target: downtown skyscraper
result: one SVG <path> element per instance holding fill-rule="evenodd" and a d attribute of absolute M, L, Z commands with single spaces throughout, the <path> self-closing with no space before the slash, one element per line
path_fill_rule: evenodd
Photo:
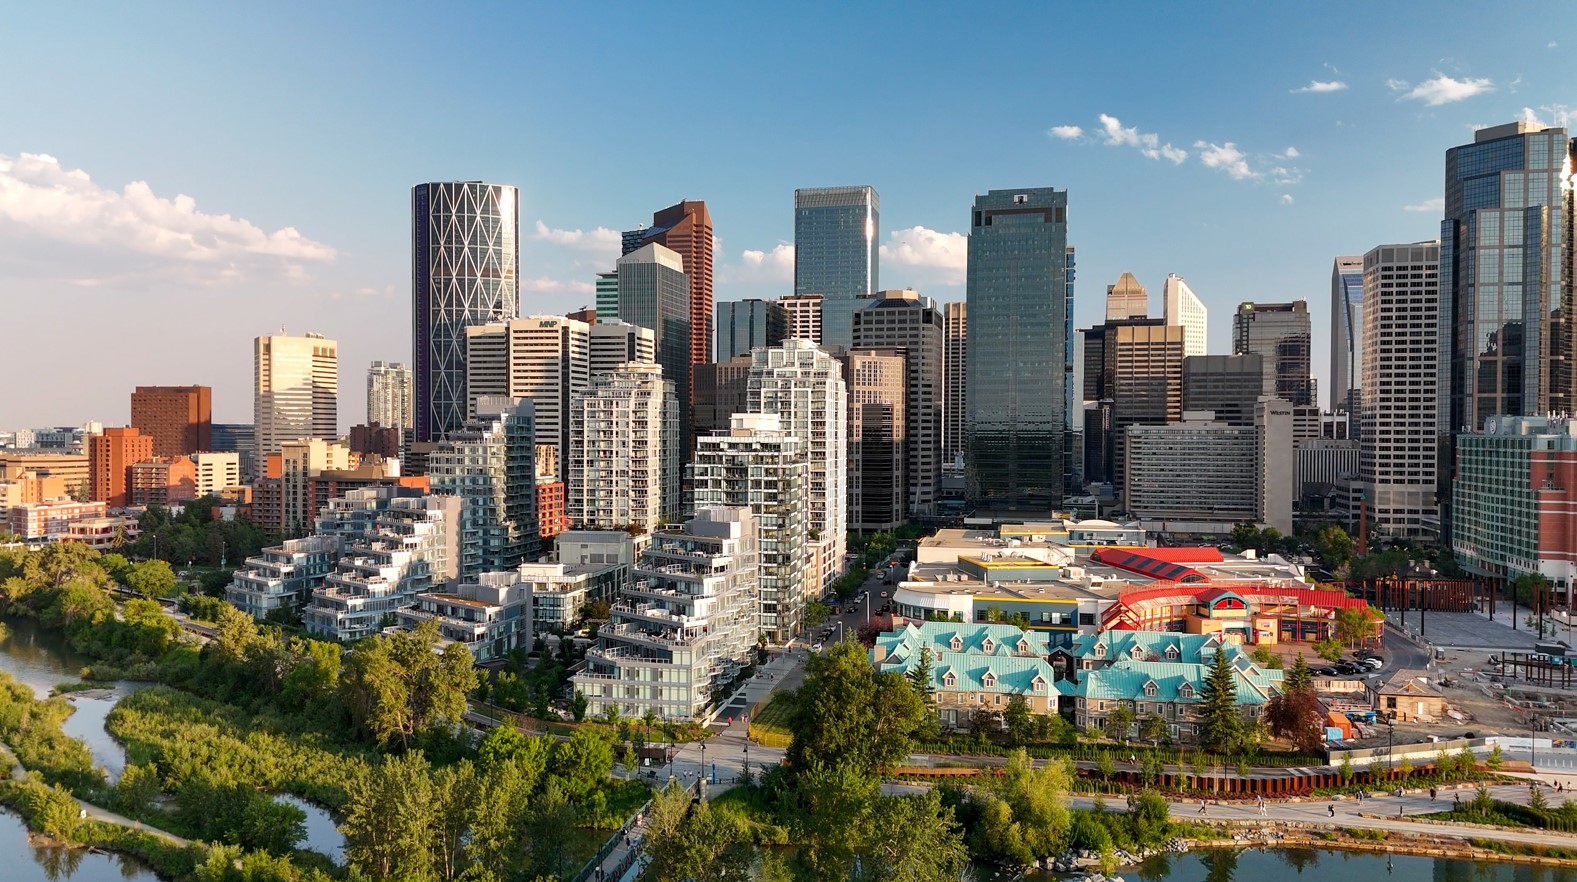
<path fill-rule="evenodd" d="M 422 442 L 441 440 L 466 421 L 468 400 L 466 385 L 466 327 L 478 324 L 507 321 L 518 314 L 518 192 L 515 187 L 471 181 L 416 184 L 412 192 L 412 330 L 414 386 L 414 440 Z"/>
<path fill-rule="evenodd" d="M 880 199 L 872 186 L 850 186 L 799 189 L 795 191 L 795 295 L 822 294 L 821 345 L 848 348 L 852 345 L 852 312 L 864 305 L 863 300 L 879 290 Z"/>
<path fill-rule="evenodd" d="M 652 226 L 641 230 L 627 231 L 622 234 L 622 254 L 627 255 L 649 244 L 659 244 L 676 252 L 681 258 L 689 286 L 688 296 L 690 337 L 688 343 L 690 365 L 710 363 L 712 359 L 714 319 L 713 266 L 714 234 L 711 220 L 705 201 L 687 200 L 654 212 Z M 635 320 L 622 316 L 627 322 Z"/>
<path fill-rule="evenodd" d="M 1358 256 L 1337 256 L 1333 262 L 1331 292 L 1330 410 L 1334 412 L 1356 412 L 1358 408 L 1357 398 L 1363 385 L 1364 289 L 1364 259 Z"/>
<path fill-rule="evenodd" d="M 367 424 L 409 431 L 412 427 L 412 373 L 404 364 L 372 361 L 367 376 Z"/>
<path fill-rule="evenodd" d="M 1045 508 L 1059 504 L 1071 463 L 1068 440 L 1072 382 L 1072 251 L 1067 244 L 1067 190 L 1028 188 L 1017 190 L 992 190 L 974 200 L 968 249 L 967 292 L 967 414 L 966 495 L 983 508 Z"/>
<path fill-rule="evenodd" d="M 1449 434 L 1483 429 L 1486 416 L 1532 416 L 1577 410 L 1577 337 L 1572 333 L 1571 316 L 1574 306 L 1574 196 L 1570 176 L 1577 159 L 1577 140 L 1569 139 L 1567 129 L 1520 122 L 1477 130 L 1471 144 L 1451 148 L 1446 153 L 1445 205 L 1440 254 L 1442 430 Z"/>
<path fill-rule="evenodd" d="M 313 438 L 325 439 L 338 437 L 337 397 L 338 393 L 337 342 L 319 334 L 309 333 L 301 337 L 281 335 L 256 337 L 254 341 L 254 394 L 255 466 L 260 472 L 265 469 L 268 456 L 279 453 L 284 442 Z"/>

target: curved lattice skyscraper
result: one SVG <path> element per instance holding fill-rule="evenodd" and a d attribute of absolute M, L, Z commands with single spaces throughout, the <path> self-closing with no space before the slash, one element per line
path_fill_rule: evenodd
<path fill-rule="evenodd" d="M 415 383 L 415 441 L 438 441 L 466 421 L 466 327 L 513 319 L 518 313 L 518 192 L 515 187 L 477 182 L 440 182 L 415 185 L 412 194 L 413 363 Z"/>

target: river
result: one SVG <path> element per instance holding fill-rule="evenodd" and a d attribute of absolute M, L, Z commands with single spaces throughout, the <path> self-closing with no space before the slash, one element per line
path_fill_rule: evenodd
<path fill-rule="evenodd" d="M 80 672 L 92 660 L 74 651 L 64 638 L 29 619 L 7 619 L 0 635 L 0 669 L 10 673 L 17 681 L 31 687 L 39 697 L 46 697 L 59 684 L 81 682 Z M 111 780 L 117 779 L 125 765 L 125 751 L 103 728 L 108 715 L 118 701 L 139 686 L 132 684 L 118 684 L 109 688 L 67 694 L 76 709 L 63 726 L 66 733 L 87 743 L 97 765 L 105 769 Z M 31 850 L 38 865 L 22 870 L 20 880 L 70 880 L 82 882 L 116 879 L 152 880 L 156 877 L 146 871 L 125 875 L 134 866 L 112 856 L 96 855 L 79 850 L 40 848 Z M 321 807 L 289 795 L 275 797 L 306 812 L 306 835 L 299 846 L 325 854 L 342 863 L 344 841 L 331 814 Z M 0 856 L 18 855 L 27 847 L 26 828 L 15 814 L 0 811 Z M 0 875 L 7 882 L 14 879 L 9 868 Z M 34 869 L 45 875 L 26 875 Z"/>

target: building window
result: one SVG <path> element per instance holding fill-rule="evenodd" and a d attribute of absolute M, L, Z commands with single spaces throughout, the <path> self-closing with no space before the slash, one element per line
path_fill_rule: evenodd
<path fill-rule="evenodd" d="M 1158 689 L 1157 685 L 1153 682 L 1147 682 L 1143 688 L 1145 696 L 1151 698 L 1157 697 Z"/>

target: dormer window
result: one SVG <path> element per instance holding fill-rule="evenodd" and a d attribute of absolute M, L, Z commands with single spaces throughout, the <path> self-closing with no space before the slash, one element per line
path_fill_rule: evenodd
<path fill-rule="evenodd" d="M 995 647 L 994 641 L 988 636 L 983 642 L 982 647 L 985 653 L 990 654 L 994 653 Z"/>
<path fill-rule="evenodd" d="M 956 687 L 956 676 L 950 671 L 943 676 L 942 680 L 944 687 L 951 688 Z"/>
<path fill-rule="evenodd" d="M 1155 698 L 1158 693 L 1158 685 L 1153 681 L 1148 681 L 1143 688 L 1144 693 L 1147 698 Z"/>
<path fill-rule="evenodd" d="M 1106 654 L 1106 646 L 1103 644 L 1097 644 L 1094 648 L 1094 655 L 1098 658 L 1104 658 Z"/>
<path fill-rule="evenodd" d="M 1185 699 L 1189 699 L 1193 698 L 1194 690 L 1190 683 L 1184 683 L 1178 690 L 1179 697 Z"/>
<path fill-rule="evenodd" d="M 963 647 L 963 642 L 959 636 L 955 634 L 950 640 L 949 645 L 950 649 L 955 652 L 962 651 Z"/>
<path fill-rule="evenodd" d="M 1017 649 L 1018 653 L 1023 654 L 1027 654 L 1032 650 L 1027 640 L 1021 638 L 1018 644 Z"/>
<path fill-rule="evenodd" d="M 1034 691 L 1045 691 L 1047 684 L 1043 677 L 1037 675 L 1032 681 L 1031 686 Z"/>
<path fill-rule="evenodd" d="M 1165 651 L 1165 655 L 1168 660 L 1175 660 L 1178 656 L 1178 649 L 1174 646 L 1168 646 Z"/>
<path fill-rule="evenodd" d="M 1136 644 L 1132 649 L 1130 653 L 1131 657 L 1136 660 L 1142 658 L 1143 654 L 1143 648 L 1139 645 Z"/>
<path fill-rule="evenodd" d="M 982 677 L 982 685 L 986 688 L 994 688 L 996 685 L 997 679 L 994 673 L 988 670 Z"/>

